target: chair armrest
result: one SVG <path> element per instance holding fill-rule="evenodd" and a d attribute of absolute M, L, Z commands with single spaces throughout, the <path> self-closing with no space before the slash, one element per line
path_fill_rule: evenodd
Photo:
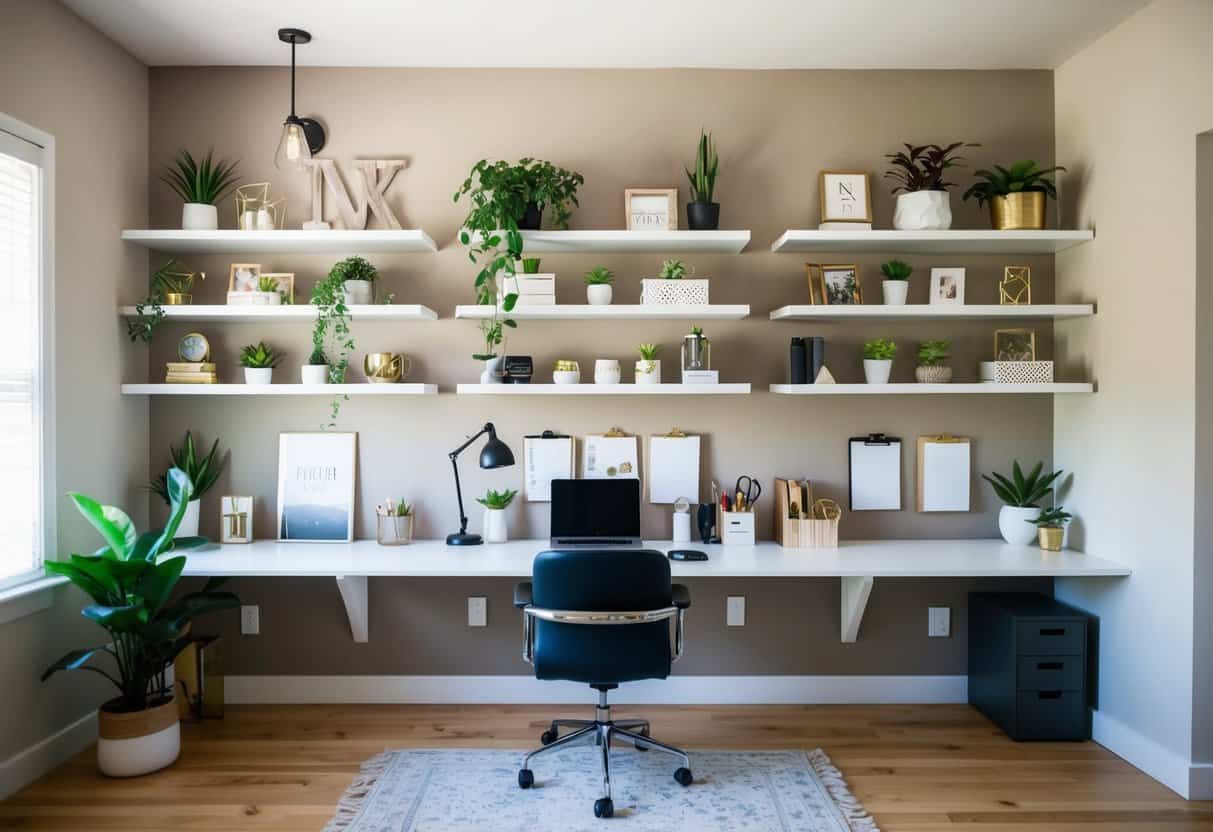
<path fill-rule="evenodd" d="M 672 602 L 674 606 L 681 610 L 689 608 L 691 604 L 690 594 L 686 586 L 679 584 L 672 584 Z"/>
<path fill-rule="evenodd" d="M 513 605 L 517 608 L 524 608 L 532 603 L 532 582 L 523 582 L 515 585 L 513 596 Z"/>

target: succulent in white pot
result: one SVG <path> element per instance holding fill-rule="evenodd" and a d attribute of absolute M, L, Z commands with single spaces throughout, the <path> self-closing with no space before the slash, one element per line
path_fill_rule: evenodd
<path fill-rule="evenodd" d="M 944 339 L 924 341 L 920 346 L 918 353 L 918 365 L 915 371 L 916 380 L 921 383 L 949 383 L 952 379 L 952 368 L 945 363 L 950 356 L 951 341 Z"/>
<path fill-rule="evenodd" d="M 906 143 L 904 151 L 885 155 L 893 168 L 883 175 L 897 183 L 892 192 L 897 196 L 893 224 L 897 230 L 944 230 L 950 228 L 952 220 L 949 189 L 956 185 L 944 179 L 947 169 L 963 165 L 964 157 L 957 155 L 960 148 L 980 146 L 974 143 L 955 142 L 945 147 L 935 144 L 917 146 Z"/>
<path fill-rule="evenodd" d="M 330 271 L 329 278 L 341 283 L 345 305 L 368 305 L 374 303 L 374 286 L 379 277 L 376 267 L 360 256 L 353 256 L 344 259 L 335 264 Z"/>
<path fill-rule="evenodd" d="M 499 492 L 489 488 L 483 497 L 478 497 L 477 501 L 485 507 L 484 518 L 484 540 L 489 543 L 503 543 L 508 541 L 508 527 L 506 517 L 506 510 L 517 494 L 517 490 L 509 489 Z"/>
<path fill-rule="evenodd" d="M 241 349 L 240 363 L 244 368 L 246 385 L 267 385 L 272 383 L 272 376 L 273 370 L 281 361 L 283 356 L 273 348 L 261 341 L 254 345 L 247 345 Z"/>
<path fill-rule="evenodd" d="M 585 273 L 584 278 L 587 294 L 587 302 L 591 305 L 609 305 L 612 300 L 613 291 L 612 287 L 614 276 L 610 270 L 603 266 L 599 266 Z"/>
<path fill-rule="evenodd" d="M 199 533 L 201 499 L 214 485 L 225 464 L 223 457 L 218 452 L 219 439 L 215 440 L 206 455 L 198 454 L 191 431 L 187 431 L 183 442 L 180 447 L 169 446 L 172 467 L 182 470 L 188 475 L 193 486 L 191 497 L 177 531 L 177 536 L 187 538 L 196 537 Z M 161 498 L 166 506 L 171 507 L 171 497 L 168 486 L 167 475 L 162 474 L 148 484 L 147 489 Z"/>
<path fill-rule="evenodd" d="M 911 266 L 903 261 L 897 260 L 891 260 L 881 265 L 881 271 L 883 276 L 882 285 L 883 300 L 885 305 L 905 305 L 908 293 L 909 279 L 913 271 Z"/>
<path fill-rule="evenodd" d="M 187 150 L 181 149 L 171 164 L 166 165 L 161 177 L 183 200 L 182 230 L 214 230 L 218 228 L 218 213 L 216 205 L 235 185 L 237 163 L 224 160 L 214 161 L 212 148 L 202 160 L 195 160 Z"/>
<path fill-rule="evenodd" d="M 1053 484 L 1063 474 L 1060 470 L 1043 475 L 1043 462 L 1038 462 L 1028 474 L 1024 474 L 1018 462 L 1014 460 L 1010 477 L 995 473 L 981 475 L 990 483 L 996 495 L 1003 503 L 999 516 L 999 530 L 1004 540 L 1010 544 L 1027 545 L 1038 537 L 1034 522 L 1041 514 L 1039 503 L 1045 498 L 1053 494 Z"/>
<path fill-rule="evenodd" d="M 868 384 L 881 384 L 888 383 L 891 371 L 892 361 L 896 353 L 897 347 L 893 341 L 886 339 L 875 339 L 865 342 L 863 349 L 863 364 L 865 379 Z"/>
<path fill-rule="evenodd" d="M 316 346 L 310 355 L 306 364 L 301 366 L 301 383 L 306 384 L 326 384 L 329 380 L 329 363 L 322 347 Z"/>
<path fill-rule="evenodd" d="M 662 348 L 660 344 L 641 344 L 636 347 L 640 357 L 635 363 L 635 384 L 661 384 L 661 360 L 657 358 Z"/>

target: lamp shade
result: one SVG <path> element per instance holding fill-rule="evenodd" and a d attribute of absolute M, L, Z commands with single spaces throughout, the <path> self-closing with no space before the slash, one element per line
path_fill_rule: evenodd
<path fill-rule="evenodd" d="M 312 158 L 312 152 L 302 124 L 297 120 L 288 119 L 284 124 L 283 129 L 274 160 L 275 167 L 281 169 L 303 170 L 304 162 Z"/>
<path fill-rule="evenodd" d="M 479 463 L 481 468 L 488 469 L 513 466 L 515 462 L 514 455 L 506 444 L 496 437 L 495 432 L 491 432 L 487 441 L 480 454 Z"/>

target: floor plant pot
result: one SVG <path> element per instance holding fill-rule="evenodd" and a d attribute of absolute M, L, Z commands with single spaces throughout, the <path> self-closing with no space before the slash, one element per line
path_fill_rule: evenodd
<path fill-rule="evenodd" d="M 1056 526 L 1058 527 L 1038 527 L 1037 531 L 1038 543 L 1041 550 L 1057 552 L 1062 550 L 1064 538 L 1064 527 Z"/>
<path fill-rule="evenodd" d="M 587 300 L 590 305 L 610 305 L 613 295 L 613 287 L 609 284 L 592 284 L 586 286 Z"/>
<path fill-rule="evenodd" d="M 503 543 L 508 541 L 508 532 L 505 509 L 494 509 L 486 508 L 484 512 L 484 540 L 489 543 Z"/>
<path fill-rule="evenodd" d="M 303 384 L 325 384 L 328 382 L 329 366 L 325 365 L 303 365 L 301 368 L 301 380 Z"/>
<path fill-rule="evenodd" d="M 1022 507 L 1004 505 L 1000 511 L 998 520 L 1000 533 L 1003 538 L 1008 544 L 1019 545 L 1028 545 L 1037 537 L 1036 528 L 1032 523 L 1040 514 L 1040 509 L 1034 506 Z"/>
<path fill-rule="evenodd" d="M 864 359 L 863 363 L 866 382 L 870 384 L 884 384 L 888 383 L 891 371 L 892 359 L 881 360 Z"/>
<path fill-rule="evenodd" d="M 151 773 L 169 766 L 178 758 L 180 751 L 180 729 L 176 701 L 171 697 L 166 701 L 138 712 L 120 713 L 106 709 L 116 706 L 117 700 L 112 700 L 98 710 L 98 737 L 97 753 L 98 765 L 102 773 L 111 777 L 133 777 Z"/>
<path fill-rule="evenodd" d="M 893 223 L 895 229 L 902 230 L 945 230 L 951 227 L 950 192 L 925 190 L 901 194 L 897 197 Z"/>
<path fill-rule="evenodd" d="M 345 280 L 343 284 L 343 294 L 346 305 L 368 305 L 373 303 L 373 285 L 370 281 L 358 280 Z"/>
<path fill-rule="evenodd" d="M 201 499 L 195 499 L 188 502 L 175 536 L 179 538 L 190 537 L 196 537 L 199 533 L 200 509 L 201 503 Z"/>
<path fill-rule="evenodd" d="M 691 202 L 686 204 L 688 228 L 692 230 L 716 230 L 719 226 L 720 204 L 713 202 Z"/>
<path fill-rule="evenodd" d="M 907 280 L 882 280 L 882 287 L 883 301 L 885 305 L 906 305 L 909 284 Z"/>
<path fill-rule="evenodd" d="M 995 230 L 1040 230 L 1045 228 L 1046 210 L 1046 194 L 1042 191 L 1028 191 L 993 197 L 990 201 L 991 226 Z"/>
<path fill-rule="evenodd" d="M 635 380 L 636 384 L 661 384 L 661 359 L 647 360 L 642 359 L 635 362 Z"/>
<path fill-rule="evenodd" d="M 218 230 L 218 213 L 216 205 L 201 203 L 184 203 L 182 211 L 182 230 Z"/>
<path fill-rule="evenodd" d="M 273 367 L 258 368 L 244 367 L 245 383 L 249 385 L 268 385 L 272 383 L 272 379 Z"/>
<path fill-rule="evenodd" d="M 504 382 L 504 356 L 496 356 L 483 362 L 483 370 L 480 377 L 480 384 L 500 384 Z"/>
<path fill-rule="evenodd" d="M 921 365 L 916 367 L 915 374 L 916 380 L 921 383 L 930 384 L 935 384 L 950 383 L 953 376 L 952 368 L 948 366 L 929 366 Z"/>
<path fill-rule="evenodd" d="M 533 202 L 527 204 L 523 216 L 517 219 L 517 226 L 519 230 L 537 230 L 541 228 L 542 212 L 543 206 Z"/>

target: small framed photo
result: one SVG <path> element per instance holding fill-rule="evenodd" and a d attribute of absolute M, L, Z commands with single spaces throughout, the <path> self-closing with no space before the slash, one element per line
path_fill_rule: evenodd
<path fill-rule="evenodd" d="M 280 434 L 279 450 L 277 511 L 278 539 L 282 541 L 349 542 L 353 540 L 356 470 L 356 432 L 301 432 Z"/>
<path fill-rule="evenodd" d="M 230 267 L 228 292 L 257 292 L 261 270 L 261 264 L 233 263 Z"/>
<path fill-rule="evenodd" d="M 855 171 L 821 171 L 819 177 L 820 223 L 841 222 L 872 223 L 870 181 L 867 173 Z"/>
<path fill-rule="evenodd" d="M 627 230 L 676 230 L 678 226 L 677 206 L 678 202 L 678 188 L 665 189 L 625 189 L 625 213 Z"/>
<path fill-rule="evenodd" d="M 294 293 L 295 273 L 261 273 L 260 280 L 270 279 L 274 279 L 274 290 L 281 296 L 283 304 L 289 305 L 294 303 Z"/>
<path fill-rule="evenodd" d="M 855 265 L 820 265 L 820 281 L 822 297 L 826 305 L 857 305 L 863 303 L 859 272 L 859 267 Z"/>
<path fill-rule="evenodd" d="M 824 283 L 822 275 L 822 265 L 813 263 L 805 263 L 807 283 L 809 294 L 809 301 L 811 305 L 825 305 L 826 303 Z"/>
<path fill-rule="evenodd" d="M 1028 362 L 1036 360 L 1036 346 L 1034 330 L 1026 329 L 1007 329 L 996 331 L 994 337 L 994 361 Z"/>
<path fill-rule="evenodd" d="M 999 287 L 1000 305 L 1031 305 L 1031 270 L 1029 266 L 1006 266 Z"/>
<path fill-rule="evenodd" d="M 931 272 L 930 295 L 930 305 L 963 305 L 965 301 L 965 268 L 950 267 L 948 268 L 932 268 Z"/>
<path fill-rule="evenodd" d="M 253 504 L 254 498 L 250 496 L 223 496 L 221 500 L 220 535 L 220 542 L 226 544 L 246 544 L 253 542 Z"/>

